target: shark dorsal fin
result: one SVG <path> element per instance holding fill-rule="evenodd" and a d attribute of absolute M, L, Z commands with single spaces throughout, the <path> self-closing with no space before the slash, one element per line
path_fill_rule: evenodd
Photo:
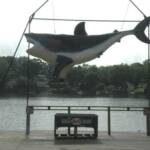
<path fill-rule="evenodd" d="M 85 22 L 81 22 L 77 24 L 74 30 L 74 35 L 78 35 L 76 36 L 81 35 L 87 35 L 86 31 L 85 30 Z"/>

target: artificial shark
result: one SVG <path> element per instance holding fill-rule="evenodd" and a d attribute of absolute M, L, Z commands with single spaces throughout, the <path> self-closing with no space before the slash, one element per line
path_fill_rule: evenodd
<path fill-rule="evenodd" d="M 28 42 L 33 44 L 33 47 L 28 49 L 27 53 L 31 55 L 42 59 L 47 62 L 47 63 L 52 64 L 55 66 L 54 73 L 53 75 L 58 79 L 64 80 L 71 69 L 74 65 L 83 63 L 91 60 L 95 58 L 100 56 L 104 52 L 111 46 L 116 43 L 120 41 L 122 37 L 133 34 L 134 35 L 142 42 L 150 44 L 150 39 L 146 36 L 144 31 L 149 24 L 150 20 L 150 17 L 146 17 L 146 18 L 139 23 L 138 23 L 134 29 L 120 32 L 116 30 L 114 32 L 106 34 L 100 35 L 88 35 L 85 30 L 85 23 L 81 22 L 75 27 L 74 31 L 74 35 L 54 34 L 45 34 L 29 33 L 25 34 L 26 37 Z"/>

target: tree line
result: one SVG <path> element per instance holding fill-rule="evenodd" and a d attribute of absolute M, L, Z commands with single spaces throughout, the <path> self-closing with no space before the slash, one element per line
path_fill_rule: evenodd
<path fill-rule="evenodd" d="M 100 67 L 87 65 L 85 64 L 74 67 L 71 71 L 68 77 L 66 82 L 62 82 L 54 81 L 52 77 L 52 73 L 54 67 L 45 63 L 39 59 L 31 59 L 29 60 L 25 57 L 19 57 L 15 59 L 13 65 L 11 67 L 4 83 L 0 85 L 0 95 L 3 96 L 12 95 L 17 96 L 21 96 L 26 95 L 28 91 L 31 96 L 36 96 L 40 95 L 49 96 L 91 96 L 103 96 L 124 97 L 133 96 L 140 97 L 138 96 L 146 97 L 148 93 L 147 86 L 148 88 L 148 62 L 147 60 L 142 63 L 134 63 L 129 65 L 125 64 L 116 65 L 108 66 L 102 66 Z M 2 80 L 12 58 L 13 57 L 0 57 L 0 79 Z M 28 82 L 29 84 L 29 89 L 28 86 Z"/>

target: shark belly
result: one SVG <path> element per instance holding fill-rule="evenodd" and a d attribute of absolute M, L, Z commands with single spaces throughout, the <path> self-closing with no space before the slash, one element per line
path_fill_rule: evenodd
<path fill-rule="evenodd" d="M 96 57 L 96 53 L 95 55 L 91 50 L 84 50 L 84 52 L 80 52 L 68 53 L 60 53 L 57 55 L 61 55 L 72 59 L 73 60 L 73 64 L 78 64 L 91 60 Z"/>
<path fill-rule="evenodd" d="M 58 55 L 62 55 L 64 56 L 72 59 L 74 64 L 78 64 L 86 62 L 91 60 L 97 57 L 98 57 L 110 47 L 117 42 L 120 42 L 120 39 L 125 36 L 128 35 L 133 34 L 133 31 L 132 30 L 128 30 L 130 31 L 121 32 L 109 38 L 109 39 L 102 43 L 96 45 L 90 48 L 77 52 L 64 52 L 58 53 Z"/>

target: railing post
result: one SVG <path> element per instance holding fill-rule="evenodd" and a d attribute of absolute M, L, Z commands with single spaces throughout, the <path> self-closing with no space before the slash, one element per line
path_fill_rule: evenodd
<path fill-rule="evenodd" d="M 147 129 L 147 136 L 150 136 L 150 114 L 147 114 L 146 117 Z"/>
<path fill-rule="evenodd" d="M 31 106 L 27 106 L 26 111 L 26 135 L 29 135 L 30 133 L 30 116 L 33 112 L 33 107 Z"/>
<path fill-rule="evenodd" d="M 150 136 L 150 107 L 146 107 L 148 108 L 144 108 L 144 114 L 146 117 L 146 132 L 147 136 Z"/>
<path fill-rule="evenodd" d="M 108 114 L 108 135 L 111 135 L 111 108 L 109 107 L 107 108 Z"/>
<path fill-rule="evenodd" d="M 70 106 L 68 106 L 68 114 L 70 114 L 71 113 Z"/>
<path fill-rule="evenodd" d="M 146 117 L 147 123 L 147 136 L 150 136 L 150 44 L 148 44 L 148 74 L 147 72 L 148 76 L 148 82 L 147 91 L 147 95 L 149 102 L 149 107 L 148 105 L 149 109 L 149 110 Z M 150 23 L 149 21 L 148 30 L 148 37 L 150 40 Z"/>
<path fill-rule="evenodd" d="M 68 126 L 68 133 L 70 136 L 71 133 L 70 126 Z M 68 106 L 68 112 L 69 116 L 71 112 L 70 107 L 71 106 Z M 69 118 L 71 121 L 70 117 Z"/>

